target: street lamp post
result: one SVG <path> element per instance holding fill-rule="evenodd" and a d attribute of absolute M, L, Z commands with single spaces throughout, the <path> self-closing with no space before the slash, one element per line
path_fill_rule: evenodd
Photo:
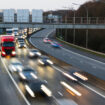
<path fill-rule="evenodd" d="M 88 48 L 88 28 L 87 26 L 86 33 L 86 48 Z M 88 26 L 88 10 L 87 6 L 82 6 L 85 8 L 86 12 L 87 24 Z M 71 4 L 78 5 L 82 5 L 80 4 L 73 3 Z"/>
<path fill-rule="evenodd" d="M 68 16 L 70 8 L 68 7 L 62 7 L 68 9 L 66 15 L 65 20 L 66 24 L 68 19 L 67 18 L 69 15 Z M 66 28 L 65 31 L 65 41 L 67 41 L 67 33 L 68 33 Z"/>
<path fill-rule="evenodd" d="M 74 14 L 73 19 L 73 44 L 75 44 L 75 10 L 72 8 Z"/>

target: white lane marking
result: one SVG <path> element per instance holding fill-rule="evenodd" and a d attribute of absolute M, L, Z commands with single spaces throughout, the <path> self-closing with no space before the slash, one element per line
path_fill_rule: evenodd
<path fill-rule="evenodd" d="M 71 86 L 65 82 L 63 81 L 60 82 L 61 84 L 62 85 L 67 89 L 71 91 L 76 95 L 78 96 L 82 96 L 82 94 Z"/>
<path fill-rule="evenodd" d="M 54 96 L 51 97 L 55 100 L 56 105 L 60 105 L 58 102 L 57 98 Z"/>
<path fill-rule="evenodd" d="M 75 54 L 82 57 L 86 58 L 90 60 L 92 60 L 101 64 L 104 64 L 105 66 L 105 63 L 94 59 L 80 54 L 78 53 L 76 53 L 67 49 L 63 47 L 61 48 L 73 54 Z M 48 32 L 47 38 L 50 34 Z M 53 29 L 52 33 L 54 31 Z"/>
<path fill-rule="evenodd" d="M 82 55 L 69 50 L 62 47 L 62 49 L 63 49 L 71 53 L 79 56 L 88 59 L 88 60 L 91 60 L 101 64 L 104 64 L 105 65 L 105 63 L 102 62 L 97 60 L 93 59 L 89 57 L 86 57 L 87 56 Z M 85 84 L 81 83 L 83 85 L 92 91 L 103 97 L 103 98 L 105 98 L 105 96 L 100 93 L 96 91 L 95 90 L 87 86 L 87 85 L 85 85 Z M 61 70 L 53 66 L 54 68 L 56 68 L 56 70 L 58 70 L 59 72 L 63 72 Z M 31 42 L 31 38 L 30 38 L 30 42 L 33 43 Z M 72 57 L 71 57 L 72 60 Z M 97 68 L 95 67 L 95 68 Z M 80 83 L 80 82 L 79 82 Z"/>
<path fill-rule="evenodd" d="M 105 65 L 105 63 L 94 59 L 80 54 L 69 50 L 63 47 L 61 48 L 73 54 L 74 56 L 74 54 L 84 58 L 90 60 L 94 61 L 101 64 Z"/>
<path fill-rule="evenodd" d="M 58 91 L 58 93 L 61 97 L 62 96 L 64 95 L 62 93 Z"/>
<path fill-rule="evenodd" d="M 85 58 L 89 60 L 92 60 L 98 63 L 103 64 L 105 65 L 105 63 L 94 59 L 80 54 L 78 53 L 76 53 L 67 49 L 63 47 L 61 48 L 71 53 L 79 56 Z M 34 45 L 31 40 L 31 38 L 29 39 L 32 44 Z M 48 32 L 47 36 L 50 35 Z M 51 32 L 52 33 L 54 30 Z"/>
<path fill-rule="evenodd" d="M 62 71 L 58 68 L 52 65 L 53 68 L 62 73 L 64 72 Z"/>
<path fill-rule="evenodd" d="M 102 97 L 105 98 L 105 96 L 95 90 L 88 86 L 78 81 L 78 82 L 84 86 L 85 87 L 97 94 Z M 54 66 L 53 66 L 56 70 L 62 73 L 62 71 L 58 68 Z"/>
<path fill-rule="evenodd" d="M 81 84 L 85 87 L 97 94 L 102 97 L 105 98 L 105 96 L 95 90 L 88 86 L 80 82 L 79 83 Z"/>
<path fill-rule="evenodd" d="M 0 57 L 3 64 L 5 68 L 5 69 L 7 72 L 10 78 L 19 92 L 23 98 L 27 105 L 32 105 L 30 103 L 24 95 L 18 86 L 16 82 L 13 78 L 9 71 L 8 70 L 8 69 L 5 64 L 2 58 Z"/>
<path fill-rule="evenodd" d="M 48 34 L 47 32 L 46 38 L 53 32 L 55 31 L 53 30 L 54 31 L 51 30 Z M 32 45 L 34 45 L 34 43 L 31 41 L 32 35 L 29 40 Z M 35 45 L 35 46 L 36 46 L 37 45 Z"/>
<path fill-rule="evenodd" d="M 51 33 L 55 31 L 53 28 L 53 31 L 49 32 L 46 36 L 47 39 L 48 37 Z"/>

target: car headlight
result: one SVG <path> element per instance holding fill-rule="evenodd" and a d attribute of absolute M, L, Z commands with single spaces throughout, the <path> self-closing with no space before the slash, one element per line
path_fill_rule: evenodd
<path fill-rule="evenodd" d="M 28 93 L 33 97 L 35 97 L 35 95 L 33 91 L 32 91 L 28 85 L 25 85 L 25 87 Z"/>
<path fill-rule="evenodd" d="M 47 60 L 48 63 L 53 64 L 53 62 L 49 60 Z"/>
<path fill-rule="evenodd" d="M 23 46 L 26 47 L 26 45 Z"/>
<path fill-rule="evenodd" d="M 19 71 L 22 71 L 22 66 L 19 66 L 17 67 Z"/>
<path fill-rule="evenodd" d="M 12 68 L 14 71 L 17 71 L 15 67 L 13 65 Z"/>
<path fill-rule="evenodd" d="M 22 77 L 20 78 L 26 79 L 26 78 L 23 73 L 19 73 L 19 75 Z"/>
<path fill-rule="evenodd" d="M 14 51 L 12 51 L 12 54 L 15 55 L 17 53 Z"/>
<path fill-rule="evenodd" d="M 2 53 L 3 54 L 5 55 L 6 54 L 3 50 Z"/>
<path fill-rule="evenodd" d="M 39 56 L 41 56 L 41 53 L 39 52 L 35 53 Z"/>
<path fill-rule="evenodd" d="M 30 52 L 29 54 L 30 56 L 34 56 L 34 53 Z"/>
<path fill-rule="evenodd" d="M 42 64 L 43 66 L 44 64 L 45 63 L 40 60 L 37 61 Z"/>

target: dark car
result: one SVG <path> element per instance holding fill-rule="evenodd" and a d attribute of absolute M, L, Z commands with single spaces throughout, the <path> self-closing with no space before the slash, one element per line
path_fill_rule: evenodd
<path fill-rule="evenodd" d="M 33 69 L 29 67 L 26 68 L 24 68 L 20 73 L 19 71 L 19 75 L 18 73 L 20 81 L 24 82 L 28 82 L 28 81 L 37 79 L 38 77 L 35 75 L 37 74 L 36 70 Z"/>
<path fill-rule="evenodd" d="M 50 97 L 52 96 L 52 92 L 48 89 L 46 85 L 47 85 L 45 82 L 38 79 L 37 79 L 33 81 L 31 81 L 25 84 L 25 89 L 28 94 L 32 97 L 36 97 L 38 94 L 42 94 L 47 96 Z"/>
<path fill-rule="evenodd" d="M 55 48 L 60 48 L 62 46 L 56 42 L 52 42 L 51 45 Z"/>
<path fill-rule="evenodd" d="M 50 57 L 45 56 L 41 56 L 38 61 L 41 65 L 52 65 L 54 63 L 48 58 Z"/>

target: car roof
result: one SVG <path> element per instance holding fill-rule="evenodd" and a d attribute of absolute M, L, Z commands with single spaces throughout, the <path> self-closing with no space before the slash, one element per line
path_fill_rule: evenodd
<path fill-rule="evenodd" d="M 30 49 L 30 51 L 38 51 L 38 49 Z"/>
<path fill-rule="evenodd" d="M 23 71 L 37 71 L 35 69 L 29 66 L 25 66 L 27 67 L 24 67 Z"/>
<path fill-rule="evenodd" d="M 36 80 L 30 80 L 29 84 L 45 84 L 47 83 L 39 79 L 34 79 Z"/>
<path fill-rule="evenodd" d="M 49 57 L 47 56 L 41 56 L 40 58 L 44 59 L 42 58 L 48 58 L 49 60 Z"/>

